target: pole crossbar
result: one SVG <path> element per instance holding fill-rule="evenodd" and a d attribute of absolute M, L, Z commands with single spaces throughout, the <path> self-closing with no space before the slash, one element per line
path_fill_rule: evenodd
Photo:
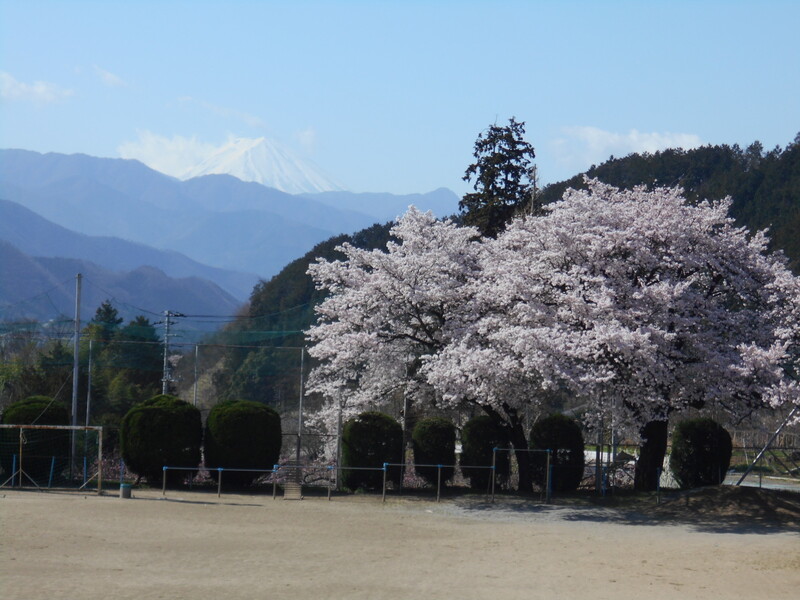
<path fill-rule="evenodd" d="M 15 424 L 0 424 L 0 428 L 5 429 L 32 429 L 55 430 L 67 430 L 90 431 L 102 432 L 103 428 L 102 426 L 80 426 L 58 425 L 37 425 Z"/>
<path fill-rule="evenodd" d="M 519 452 L 533 452 L 552 453 L 552 450 L 548 449 L 525 449 L 503 448 L 494 448 L 493 451 L 497 452 L 502 451 L 518 453 Z"/>

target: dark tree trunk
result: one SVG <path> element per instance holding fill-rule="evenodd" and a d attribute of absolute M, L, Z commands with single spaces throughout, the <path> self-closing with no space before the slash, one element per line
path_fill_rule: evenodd
<path fill-rule="evenodd" d="M 634 487 L 640 491 L 655 491 L 658 487 L 659 479 L 667 447 L 668 427 L 668 420 L 649 421 L 641 430 L 642 442 L 640 448 L 640 456 L 636 463 Z"/>
<path fill-rule="evenodd" d="M 524 492 L 532 492 L 533 488 L 529 448 L 522 421 L 516 409 L 504 404 L 503 409 L 504 416 L 493 408 L 485 405 L 480 406 L 489 416 L 508 430 L 511 443 L 514 449 L 519 471 L 519 481 L 518 490 Z"/>
<path fill-rule="evenodd" d="M 511 433 L 511 441 L 514 448 L 518 466 L 519 474 L 519 481 L 518 490 L 521 492 L 533 492 L 530 458 L 530 452 L 528 452 L 528 441 L 521 423 L 516 417 L 512 420 Z"/>

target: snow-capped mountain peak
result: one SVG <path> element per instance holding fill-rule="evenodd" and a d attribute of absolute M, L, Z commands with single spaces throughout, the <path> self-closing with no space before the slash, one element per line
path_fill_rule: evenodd
<path fill-rule="evenodd" d="M 288 149 L 269 139 L 262 137 L 256 139 L 246 138 L 238 138 L 232 139 L 199 164 L 186 170 L 179 178 L 184 179 L 213 174 L 229 174 L 242 180 L 256 182 L 292 194 L 340 191 L 345 189 L 341 184 L 322 172 L 320 168 L 308 161 L 300 158 Z"/>

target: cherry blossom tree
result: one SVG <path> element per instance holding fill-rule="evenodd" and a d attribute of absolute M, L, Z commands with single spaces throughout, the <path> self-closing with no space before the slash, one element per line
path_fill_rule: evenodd
<path fill-rule="evenodd" d="M 767 254 L 765 234 L 750 235 L 727 216 L 729 200 L 690 206 L 677 189 L 621 190 L 590 180 L 586 191 L 568 190 L 562 201 L 550 206 L 545 217 L 514 220 L 495 241 L 486 241 L 481 257 L 481 276 L 471 297 L 469 312 L 479 316 L 457 333 L 440 353 L 426 360 L 427 381 L 441 391 L 444 402 L 475 398 L 489 409 L 512 415 L 541 392 L 563 386 L 590 404 L 595 420 L 613 411 L 616 422 L 640 427 L 645 439 L 637 484 L 644 489 L 654 486 L 657 469 L 663 462 L 669 414 L 686 408 L 717 404 L 742 417 L 759 408 L 797 398 L 798 310 L 800 287 L 779 256 Z"/>
<path fill-rule="evenodd" d="M 372 409 L 396 394 L 404 393 L 411 402 L 435 402 L 436 391 L 426 380 L 420 368 L 425 357 L 439 352 L 446 338 L 442 332 L 446 325 L 458 321 L 470 289 L 466 283 L 476 276 L 478 244 L 476 228 L 458 227 L 450 221 L 439 222 L 429 213 L 423 213 L 411 207 L 390 232 L 396 241 L 389 242 L 385 251 L 366 251 L 346 243 L 337 249 L 346 257 L 340 261 L 319 261 L 308 269 L 318 288 L 328 290 L 329 296 L 317 307 L 318 323 L 306 333 L 312 344 L 308 351 L 320 364 L 310 374 L 307 388 L 309 392 L 322 394 L 326 403 L 316 419 L 330 427 L 340 413 L 346 418 L 364 410 Z"/>
<path fill-rule="evenodd" d="M 476 240 L 476 230 L 438 221 L 413 209 L 398 222 L 386 253 L 342 246 L 345 261 L 319 262 L 309 269 L 318 287 L 331 295 L 318 307 L 319 323 L 308 332 L 312 355 L 321 362 L 310 375 L 309 390 L 323 394 L 328 404 L 321 416 L 329 421 L 341 405 L 346 416 L 366 408 L 400 390 L 416 400 L 453 408 L 472 403 L 508 428 L 520 467 L 520 489 L 530 490 L 525 415 L 550 392 L 566 389 L 589 408 L 590 420 L 608 419 L 641 432 L 644 442 L 636 479 L 639 487 L 650 488 L 663 461 L 669 415 L 692 407 L 721 406 L 740 419 L 760 408 L 799 401 L 797 377 L 800 352 L 800 285 L 780 256 L 766 253 L 766 235 L 738 229 L 727 215 L 729 200 L 688 205 L 679 189 L 621 190 L 590 180 L 586 191 L 567 190 L 563 200 L 548 207 L 544 216 L 514 220 L 496 239 Z"/>

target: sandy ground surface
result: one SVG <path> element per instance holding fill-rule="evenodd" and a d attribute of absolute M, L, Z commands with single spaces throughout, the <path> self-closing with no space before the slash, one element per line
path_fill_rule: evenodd
<path fill-rule="evenodd" d="M 149 599 L 153 598 L 388 599 L 490 598 L 563 599 L 705 598 L 796 599 L 800 585 L 800 502 L 779 500 L 774 507 L 756 498 L 746 511 L 763 511 L 752 518 L 728 506 L 717 514 L 702 507 L 709 501 L 700 494 L 668 502 L 647 513 L 611 506 L 553 506 L 525 500 L 501 499 L 493 506 L 481 497 L 452 498 L 437 504 L 428 500 L 391 498 L 383 505 L 379 497 L 309 498 L 302 501 L 274 500 L 270 496 L 226 495 L 192 492 L 133 491 L 133 499 L 70 493 L 45 493 L 2 489 L 0 493 L 0 597 L 4 599 Z"/>

